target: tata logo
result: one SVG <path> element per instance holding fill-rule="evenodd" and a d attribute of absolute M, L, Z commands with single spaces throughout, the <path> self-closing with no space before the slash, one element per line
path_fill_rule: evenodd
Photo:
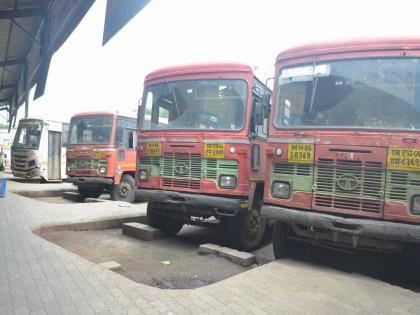
<path fill-rule="evenodd" d="M 175 173 L 179 175 L 184 175 L 188 174 L 189 168 L 187 164 L 183 163 L 176 163 L 174 169 Z"/>
<path fill-rule="evenodd" d="M 360 184 L 358 178 L 352 175 L 344 174 L 346 175 L 341 175 L 337 180 L 337 186 L 341 189 L 345 191 L 352 191 L 358 188 Z"/>

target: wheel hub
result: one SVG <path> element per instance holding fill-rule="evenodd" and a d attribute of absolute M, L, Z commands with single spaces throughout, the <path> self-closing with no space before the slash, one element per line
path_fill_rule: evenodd
<path fill-rule="evenodd" d="M 131 187 L 125 183 L 123 183 L 119 185 L 119 195 L 125 197 L 129 195 L 130 195 L 131 191 Z"/>
<path fill-rule="evenodd" d="M 261 219 L 257 210 L 253 209 L 247 214 L 247 225 L 248 235 L 250 238 L 254 238 L 258 233 L 261 227 Z"/>

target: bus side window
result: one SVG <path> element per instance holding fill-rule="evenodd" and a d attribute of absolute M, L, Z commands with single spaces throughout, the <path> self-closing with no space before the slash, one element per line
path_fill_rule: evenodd
<path fill-rule="evenodd" d="M 117 146 L 120 147 L 121 147 L 123 143 L 124 131 L 124 127 L 118 126 L 117 125 L 116 132 L 116 139 L 115 141 Z"/>
<path fill-rule="evenodd" d="M 267 137 L 267 133 L 265 132 L 267 128 L 267 117 L 264 117 L 264 105 L 262 101 L 258 96 L 254 96 L 252 106 L 252 108 L 250 126 L 250 133 L 259 137 L 265 138 Z"/>
<path fill-rule="evenodd" d="M 66 147 L 68 143 L 69 131 L 69 124 L 65 123 L 63 123 L 62 128 L 62 147 Z"/>
<path fill-rule="evenodd" d="M 127 149 L 132 150 L 136 149 L 135 148 L 136 142 L 136 136 L 135 131 L 131 130 L 127 130 Z"/>

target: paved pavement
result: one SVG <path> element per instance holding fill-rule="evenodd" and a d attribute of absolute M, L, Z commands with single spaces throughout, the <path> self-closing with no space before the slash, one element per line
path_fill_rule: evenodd
<path fill-rule="evenodd" d="M 115 202 L 54 205 L 14 194 L 9 191 L 21 189 L 23 184 L 9 181 L 8 186 L 9 192 L 6 197 L 0 199 L 0 314 L 167 314 L 420 314 L 420 294 L 370 278 L 288 260 L 273 262 L 211 285 L 192 290 L 164 290 L 136 283 L 102 267 L 92 263 L 34 235 L 31 231 L 41 225 L 71 223 L 142 214 L 145 210 L 143 204 L 133 205 Z M 31 189 L 56 189 L 61 186 L 32 184 Z"/>

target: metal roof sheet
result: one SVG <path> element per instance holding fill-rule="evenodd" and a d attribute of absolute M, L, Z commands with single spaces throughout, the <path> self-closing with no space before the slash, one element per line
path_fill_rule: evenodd
<path fill-rule="evenodd" d="M 0 110 L 7 110 L 9 114 L 9 123 L 16 116 L 19 106 L 24 103 L 28 93 L 24 93 L 36 85 L 35 97 L 41 96 L 44 90 L 46 79 L 51 58 L 75 28 L 91 6 L 95 0 L 0 0 Z M 27 82 L 27 89 L 24 83 Z"/>

